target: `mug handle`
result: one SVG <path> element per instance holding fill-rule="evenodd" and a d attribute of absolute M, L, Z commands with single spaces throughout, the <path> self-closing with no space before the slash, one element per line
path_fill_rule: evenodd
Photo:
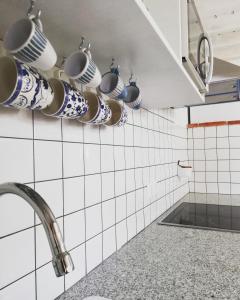
<path fill-rule="evenodd" d="M 60 69 L 58 69 L 54 71 L 53 74 L 55 78 L 60 80 L 62 79 L 61 77 L 64 72 L 64 70 Z M 72 85 L 74 88 L 78 90 L 78 88 L 75 81 L 73 79 L 69 78 L 69 82 L 71 86 Z"/>
<path fill-rule="evenodd" d="M 37 15 L 34 15 L 32 14 L 27 17 L 31 20 L 37 25 L 41 32 L 43 32 L 43 25 L 40 19 L 40 10 Z"/>
<path fill-rule="evenodd" d="M 84 52 L 88 55 L 89 59 L 92 59 L 92 56 L 90 50 L 91 44 L 89 43 L 87 47 L 82 50 Z"/>

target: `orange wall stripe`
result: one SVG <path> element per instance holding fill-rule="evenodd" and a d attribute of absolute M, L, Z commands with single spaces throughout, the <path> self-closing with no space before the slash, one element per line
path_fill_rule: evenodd
<path fill-rule="evenodd" d="M 188 124 L 187 127 L 188 128 L 206 127 L 208 127 L 222 126 L 231 125 L 240 125 L 240 120 L 235 120 L 231 121 L 222 121 L 212 122 L 196 123 Z"/>

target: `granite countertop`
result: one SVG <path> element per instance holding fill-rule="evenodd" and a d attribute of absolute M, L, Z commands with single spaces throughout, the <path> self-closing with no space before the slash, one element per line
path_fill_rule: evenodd
<path fill-rule="evenodd" d="M 88 296 L 97 295 L 114 300 L 142 300 L 169 299 L 173 300 L 185 299 L 189 300 L 202 299 L 240 299 L 240 235 L 236 233 L 202 230 L 168 226 L 160 226 L 154 222 L 122 248 L 65 293 L 58 298 L 58 300 L 80 300 Z"/>

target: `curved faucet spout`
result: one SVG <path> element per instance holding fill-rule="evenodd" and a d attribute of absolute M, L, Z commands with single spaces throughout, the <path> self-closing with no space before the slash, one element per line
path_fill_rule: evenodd
<path fill-rule="evenodd" d="M 0 185 L 0 196 L 8 193 L 17 195 L 27 201 L 34 210 L 40 219 L 44 227 L 48 240 L 51 250 L 53 257 L 52 262 L 57 278 L 72 271 L 74 267 L 70 254 L 66 250 L 60 230 L 56 219 L 48 205 L 40 195 L 28 186 L 18 183 L 5 183 Z"/>

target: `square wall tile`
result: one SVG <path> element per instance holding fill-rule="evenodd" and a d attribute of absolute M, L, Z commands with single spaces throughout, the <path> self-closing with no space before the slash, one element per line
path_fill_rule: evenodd
<path fill-rule="evenodd" d="M 35 299 L 35 275 L 36 274 L 32 273 L 27 276 L 19 280 L 7 287 L 0 291 L 0 299 L 9 300 L 18 300 L 20 295 L 22 300 L 23 299 Z"/>
<path fill-rule="evenodd" d="M 230 171 L 233 171 L 240 172 L 240 160 L 230 160 Z"/>
<path fill-rule="evenodd" d="M 219 193 L 222 194 L 230 194 L 231 192 L 231 184 L 229 183 L 219 183 L 218 187 L 219 189 Z"/>
<path fill-rule="evenodd" d="M 31 140 L 17 139 L 0 138 L 0 160 L 1 170 L 4 170 L 4 172 L 0 172 L 0 182 L 18 182 L 22 183 L 33 182 L 33 143 Z"/>
<path fill-rule="evenodd" d="M 125 153 L 126 167 L 127 169 L 134 168 L 135 164 L 135 159 L 134 148 L 132 147 L 125 147 Z"/>
<path fill-rule="evenodd" d="M 84 174 L 83 152 L 83 146 L 82 144 L 74 143 L 63 143 L 63 171 L 64 177 L 66 177 L 79 176 Z"/>
<path fill-rule="evenodd" d="M 115 190 L 116 196 L 119 195 L 121 195 L 125 193 L 126 191 L 126 184 L 125 180 L 126 176 L 126 171 L 117 171 L 119 172 L 115 172 Z M 134 178 L 133 179 L 134 181 Z"/>
<path fill-rule="evenodd" d="M 240 183 L 240 172 L 231 172 L 230 175 L 231 173 L 231 178 L 230 182 L 233 183 Z"/>
<path fill-rule="evenodd" d="M 37 285 L 38 289 L 37 290 L 37 294 L 38 300 L 55 299 L 56 297 L 64 292 L 64 277 L 56 277 L 54 270 L 52 266 L 52 263 L 48 263 L 48 264 L 37 270 Z"/>
<path fill-rule="evenodd" d="M 133 146 L 134 142 L 134 126 L 127 124 L 126 123 L 124 130 L 125 128 L 125 145 L 129 146 Z"/>
<path fill-rule="evenodd" d="M 102 145 L 101 148 L 101 170 L 102 172 L 106 172 L 113 171 L 114 169 L 114 156 L 113 147 L 109 145 Z"/>
<path fill-rule="evenodd" d="M 85 244 L 82 245 L 70 251 L 70 254 L 73 260 L 75 269 L 66 276 L 65 279 L 66 289 L 68 289 L 73 285 L 79 281 L 79 280 L 85 276 Z"/>
<path fill-rule="evenodd" d="M 136 198 L 135 191 L 133 192 L 131 192 L 126 195 L 127 197 L 127 216 L 128 216 L 134 213 L 135 211 L 136 213 Z"/>
<path fill-rule="evenodd" d="M 125 152 L 124 147 L 119 146 L 115 146 L 114 149 L 114 156 L 115 170 L 121 170 L 125 169 Z"/>
<path fill-rule="evenodd" d="M 217 129 L 217 137 L 228 137 L 228 126 L 218 126 Z"/>
<path fill-rule="evenodd" d="M 83 125 L 84 143 L 89 143 L 100 144 L 100 139 L 99 126 L 97 126 L 86 124 L 88 125 Z"/>
<path fill-rule="evenodd" d="M 229 160 L 219 160 L 218 163 L 218 171 L 222 171 L 224 172 L 229 171 Z"/>
<path fill-rule="evenodd" d="M 240 137 L 232 137 L 230 136 L 229 138 L 230 148 L 240 148 Z"/>
<path fill-rule="evenodd" d="M 229 138 L 227 137 L 223 137 L 221 138 L 217 138 L 217 148 L 229 148 Z"/>
<path fill-rule="evenodd" d="M 102 212 L 103 230 L 104 230 L 108 228 L 114 224 L 115 222 L 115 199 L 112 199 L 102 203 Z"/>
<path fill-rule="evenodd" d="M 101 144 L 108 144 L 113 145 L 113 127 L 109 127 L 104 126 L 100 127 L 100 134 Z"/>
<path fill-rule="evenodd" d="M 217 132 L 216 127 L 206 127 L 205 130 L 205 138 L 212 137 L 216 137 Z"/>
<path fill-rule="evenodd" d="M 207 193 L 218 193 L 219 192 L 218 188 L 218 184 L 216 183 L 207 183 Z"/>
<path fill-rule="evenodd" d="M 213 148 L 216 149 L 217 145 L 217 139 L 215 138 L 206 138 L 205 141 L 205 149 L 209 149 Z"/>
<path fill-rule="evenodd" d="M 101 202 L 101 175 L 97 174 L 95 175 L 90 175 L 85 177 L 85 203 L 86 207 L 93 205 L 97 203 Z"/>
<path fill-rule="evenodd" d="M 96 235 L 102 231 L 102 213 L 101 204 L 100 204 L 93 206 L 86 209 L 86 239 L 90 239 L 92 237 Z"/>
<path fill-rule="evenodd" d="M 240 137 L 240 125 L 233 125 L 229 126 L 229 136 L 235 136 Z"/>
<path fill-rule="evenodd" d="M 100 173 L 100 145 L 88 144 L 84 144 L 84 156 L 85 170 L 85 174 L 91 174 Z"/>
<path fill-rule="evenodd" d="M 141 211 L 137 212 L 136 216 L 137 220 L 137 233 L 138 233 L 144 229 L 144 214 L 142 209 Z"/>
<path fill-rule="evenodd" d="M 117 145 L 122 145 L 122 147 L 125 143 L 125 139 L 124 126 L 120 127 L 114 127 L 114 144 Z"/>
<path fill-rule="evenodd" d="M 110 172 L 106 173 L 102 173 L 101 175 L 102 181 L 102 201 L 104 201 L 114 197 L 114 172 Z"/>
<path fill-rule="evenodd" d="M 84 208 L 84 177 L 74 177 L 76 178 L 72 178 L 64 179 L 64 213 L 67 214 L 81 209 Z"/>
<path fill-rule="evenodd" d="M 128 234 L 128 241 L 135 236 L 137 232 L 136 229 L 137 231 L 136 226 L 136 216 L 135 214 L 127 218 L 127 222 Z"/>
<path fill-rule="evenodd" d="M 84 212 L 82 209 L 81 211 L 65 216 L 64 221 L 64 236 L 67 249 L 71 249 L 81 244 L 85 241 L 85 219 Z"/>
<path fill-rule="evenodd" d="M 219 160 L 224 159 L 229 159 L 230 154 L 229 149 L 217 149 L 217 156 Z"/>
<path fill-rule="evenodd" d="M 61 128 L 61 119 L 54 118 L 50 118 L 44 115 L 39 112 L 34 112 L 34 138 L 38 139 L 51 140 L 56 140 L 61 141 L 62 137 Z"/>
<path fill-rule="evenodd" d="M 21 230 L 25 228 L 30 227 L 34 225 L 34 212 L 31 206 L 19 196 L 11 194 L 6 194 L 1 196 L 0 207 L 0 238 L 4 236 Z"/>
<path fill-rule="evenodd" d="M 35 189 L 42 197 L 45 200 L 56 217 L 62 216 L 63 214 L 63 195 L 62 184 L 62 180 L 55 180 L 51 181 L 48 181 L 37 183 L 36 182 Z M 40 219 L 38 217 L 37 219 L 37 223 L 40 223 Z"/>
<path fill-rule="evenodd" d="M 123 220 L 123 221 L 117 224 L 116 226 L 116 230 L 117 246 L 118 251 L 127 241 L 127 227 L 126 220 Z"/>
<path fill-rule="evenodd" d="M 60 142 L 42 141 L 34 141 L 35 149 L 35 173 L 36 181 L 46 180 L 53 179 L 58 179 L 62 178 L 62 151 L 61 144 Z"/>
<path fill-rule="evenodd" d="M 62 121 L 62 127 L 63 141 L 76 142 L 83 142 L 83 127 L 84 125 L 79 122 L 76 122 L 76 120 L 72 120 L 64 119 Z"/>
<path fill-rule="evenodd" d="M 129 170 L 127 170 L 126 173 L 126 192 L 127 192 L 135 190 L 135 173 L 133 169 Z"/>
<path fill-rule="evenodd" d="M 230 178 L 231 178 L 230 176 L 230 172 L 218 172 L 218 182 L 221 183 L 227 183 L 231 181 Z"/>
<path fill-rule="evenodd" d="M 111 255 L 116 251 L 116 242 L 115 227 L 113 227 L 103 232 L 103 259 L 105 259 L 109 257 Z"/>
<path fill-rule="evenodd" d="M 33 138 L 33 127 L 32 114 L 28 112 L 30 111 L 25 110 L 21 110 L 11 109 L 3 107 L 1 107 L 0 114 L 0 136 L 7 137 Z"/>
<path fill-rule="evenodd" d="M 89 272 L 97 266 L 102 262 L 102 234 L 101 234 L 97 236 L 86 242 L 86 252 L 87 268 L 87 272 Z"/>
<path fill-rule="evenodd" d="M 1 251 L 0 262 L 1 267 L 0 282 L 0 289 L 6 285 L 16 280 L 26 274 L 34 270 L 35 265 L 34 254 L 34 229 L 30 229 L 23 231 L 0 240 L 0 247 Z M 18 258 L 21 257 L 21 259 Z"/>
<path fill-rule="evenodd" d="M 194 187 L 195 185 L 195 192 L 198 193 L 206 193 L 206 184 L 204 183 L 198 183 L 196 181 Z"/>
<path fill-rule="evenodd" d="M 235 194 L 239 195 L 240 193 L 240 184 L 236 184 L 235 183 L 231 184 L 231 194 Z"/>
<path fill-rule="evenodd" d="M 124 196 L 117 197 L 116 200 L 116 222 L 119 222 L 126 218 L 127 208 L 126 195 L 122 195 Z"/>

